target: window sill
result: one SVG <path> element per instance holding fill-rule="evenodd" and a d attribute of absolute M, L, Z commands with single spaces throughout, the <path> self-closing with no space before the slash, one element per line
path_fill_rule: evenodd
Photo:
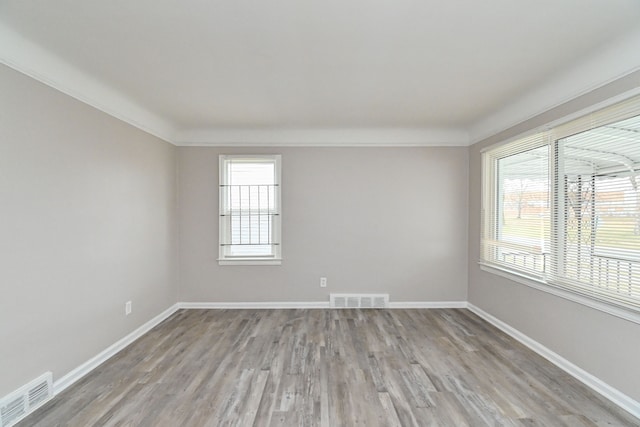
<path fill-rule="evenodd" d="M 516 272 L 480 261 L 478 263 L 480 270 L 506 278 L 513 281 L 533 288 L 591 308 L 640 325 L 640 313 L 635 311 L 604 302 L 562 289 L 546 283 L 545 281 L 520 274 Z"/>
<path fill-rule="evenodd" d="M 281 265 L 283 259 L 277 259 L 271 258 L 267 259 L 255 258 L 239 258 L 237 259 L 218 259 L 218 264 L 222 266 L 237 265 Z"/>

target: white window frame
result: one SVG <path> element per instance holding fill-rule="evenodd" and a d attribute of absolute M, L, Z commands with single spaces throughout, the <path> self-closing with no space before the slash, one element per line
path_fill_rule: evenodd
<path fill-rule="evenodd" d="M 498 166 L 499 161 L 508 157 L 544 147 L 549 147 L 548 137 L 543 133 L 537 133 L 530 136 L 486 150 L 482 154 L 482 206 L 481 255 L 481 263 L 497 268 L 515 272 L 521 276 L 536 280 L 544 280 L 544 273 L 520 270 L 509 263 L 501 261 L 499 255 L 501 250 L 486 242 L 498 242 L 500 232 L 496 218 L 502 214 L 498 202 L 502 197 L 502 191 L 497 184 L 499 179 Z M 544 260 L 544 251 L 540 254 Z"/>
<path fill-rule="evenodd" d="M 218 261 L 219 265 L 280 265 L 282 261 L 281 228 L 281 155 L 235 155 L 224 155 L 219 155 L 219 252 Z M 271 217 L 271 232 L 269 238 L 271 249 L 271 255 L 230 255 L 231 231 L 228 202 L 229 175 L 227 166 L 232 162 L 269 163 L 274 164 L 274 191 L 274 205 L 269 213 Z"/>
<path fill-rule="evenodd" d="M 620 98 L 605 105 L 601 104 L 571 117 L 546 125 L 542 131 L 538 130 L 526 137 L 521 136 L 486 148 L 482 151 L 481 246 L 479 263 L 481 270 L 495 274 L 534 288 L 581 304 L 636 323 L 640 323 L 640 301 L 631 305 L 617 303 L 588 291 L 582 292 L 575 286 L 569 286 L 550 274 L 533 274 L 521 270 L 515 266 L 502 263 L 497 259 L 492 259 L 492 249 L 485 243 L 485 239 L 493 239 L 497 238 L 494 215 L 499 213 L 498 202 L 500 191 L 497 187 L 498 183 L 496 169 L 498 160 L 503 156 L 516 154 L 530 150 L 535 146 L 548 146 L 553 154 L 548 158 L 551 172 L 559 163 L 554 148 L 557 141 L 568 135 L 601 126 L 603 121 L 611 120 L 611 116 L 619 120 L 640 114 L 640 96 L 620 102 Z M 564 224 L 561 219 L 563 212 L 559 211 L 560 205 L 557 200 L 564 195 L 557 192 L 554 184 L 557 177 L 554 172 L 550 176 L 551 221 L 551 233 L 554 229 L 562 231 Z M 562 248 L 557 243 L 550 248 L 559 263 L 563 262 Z M 531 144 L 532 139 L 543 142 Z M 626 96 L 637 95 L 637 91 Z"/>

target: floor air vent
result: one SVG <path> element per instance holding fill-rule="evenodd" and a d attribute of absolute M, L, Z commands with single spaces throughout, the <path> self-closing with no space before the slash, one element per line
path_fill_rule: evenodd
<path fill-rule="evenodd" d="M 330 306 L 333 308 L 384 308 L 388 307 L 389 299 L 389 294 L 336 294 L 332 293 L 330 296 Z"/>
<path fill-rule="evenodd" d="M 52 373 L 48 372 L 15 391 L 4 397 L 0 402 L 0 427 L 7 427 L 12 426 L 43 404 L 52 397 Z"/>

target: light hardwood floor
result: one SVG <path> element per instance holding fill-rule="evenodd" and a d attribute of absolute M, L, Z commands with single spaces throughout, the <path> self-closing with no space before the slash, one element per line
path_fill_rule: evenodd
<path fill-rule="evenodd" d="M 181 310 L 20 423 L 19 426 L 277 426 L 595 426 L 639 426 L 640 421 L 589 390 L 573 378 L 465 309 L 403 310 L 300 310 Z"/>

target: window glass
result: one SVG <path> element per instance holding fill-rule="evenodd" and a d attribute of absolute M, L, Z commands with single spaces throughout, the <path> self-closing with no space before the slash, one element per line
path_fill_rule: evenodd
<path fill-rule="evenodd" d="M 237 156 L 227 155 L 220 158 L 221 179 L 220 190 L 220 259 L 227 260 L 252 259 L 279 259 L 280 249 L 280 210 L 279 156 Z"/>
<path fill-rule="evenodd" d="M 499 197 L 496 201 L 498 206 L 495 218 L 498 244 L 497 260 L 535 272 L 544 272 L 548 245 L 549 217 L 549 158 L 547 145 L 502 158 L 497 161 Z"/>
<path fill-rule="evenodd" d="M 483 154 L 483 188 L 481 262 L 537 281 L 541 283 L 609 303 L 640 311 L 640 98 L 635 98 L 537 134 L 487 150 Z"/>

